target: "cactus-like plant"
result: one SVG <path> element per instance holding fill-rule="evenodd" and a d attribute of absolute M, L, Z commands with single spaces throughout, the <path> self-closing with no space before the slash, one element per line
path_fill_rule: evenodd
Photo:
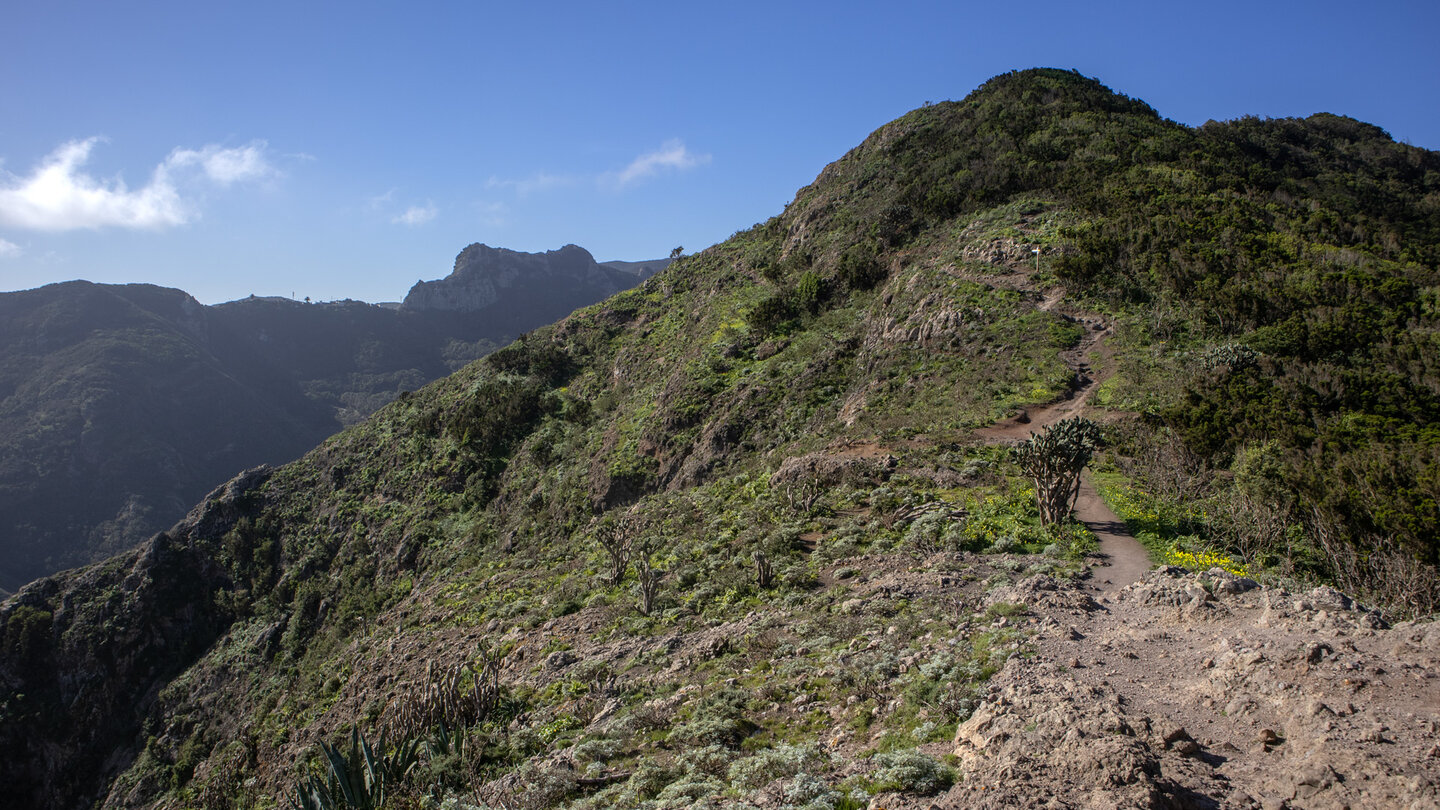
<path fill-rule="evenodd" d="M 487 645 L 480 648 L 477 662 L 437 670 L 432 660 L 428 666 L 424 685 L 417 691 L 405 693 L 387 706 L 384 729 L 398 738 L 418 738 L 440 723 L 454 729 L 460 729 L 485 719 L 498 708 L 500 700 L 499 672 L 503 656 L 501 652 Z"/>
<path fill-rule="evenodd" d="M 1014 455 L 1017 462 L 1033 482 L 1038 507 L 1042 523 L 1048 525 L 1059 523 L 1069 517 L 1078 493 L 1081 472 L 1089 462 L 1100 439 L 1099 427 L 1093 421 L 1080 417 L 1072 417 L 1053 424 L 1015 448 Z"/>
<path fill-rule="evenodd" d="M 766 554 L 762 550 L 757 550 L 752 554 L 756 567 L 756 583 L 759 588 L 769 588 L 773 583 L 774 572 L 772 563 Z"/>
<path fill-rule="evenodd" d="M 660 569 L 652 567 L 646 554 L 637 555 L 634 565 L 637 578 L 637 591 L 639 598 L 639 609 L 642 615 L 649 616 L 653 611 L 659 591 L 659 584 L 666 572 Z"/>
<path fill-rule="evenodd" d="M 592 531 L 592 535 L 597 543 L 606 554 L 609 564 L 608 580 L 610 585 L 618 585 L 623 579 L 628 569 L 630 561 L 632 535 L 621 522 L 612 518 L 597 521 Z"/>

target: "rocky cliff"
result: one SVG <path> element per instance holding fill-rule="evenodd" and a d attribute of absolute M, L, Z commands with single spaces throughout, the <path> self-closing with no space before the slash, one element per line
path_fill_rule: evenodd
<path fill-rule="evenodd" d="M 573 244 L 542 253 L 525 253 L 476 243 L 467 247 L 456 258 L 453 271 L 445 278 L 433 281 L 419 281 L 409 291 L 401 306 L 402 311 L 453 313 L 479 313 L 506 323 L 513 322 L 517 305 L 526 312 L 530 320 L 545 324 L 577 308 L 602 299 L 635 285 L 644 275 L 598 264 L 587 250 Z"/>

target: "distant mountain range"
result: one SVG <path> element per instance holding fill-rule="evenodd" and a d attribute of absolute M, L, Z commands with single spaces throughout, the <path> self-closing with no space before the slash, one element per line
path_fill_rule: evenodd
<path fill-rule="evenodd" d="M 286 462 L 398 396 L 457 369 L 528 331 L 637 284 L 669 261 L 597 263 L 585 249 L 572 245 L 544 253 L 523 253 L 475 244 L 460 253 L 448 278 L 417 282 L 399 306 L 347 301 L 309 304 L 283 298 L 250 298 L 207 307 L 183 291 L 142 284 L 106 285 L 75 281 L 0 295 L 0 589 L 11 590 L 39 576 L 111 555 L 171 525 L 204 493 L 249 465 Z"/>

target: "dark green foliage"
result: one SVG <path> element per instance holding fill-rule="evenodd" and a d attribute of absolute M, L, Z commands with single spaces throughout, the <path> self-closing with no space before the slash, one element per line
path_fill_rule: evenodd
<path fill-rule="evenodd" d="M 573 372 L 575 367 L 572 358 L 562 345 L 554 342 L 521 340 L 490 355 L 490 365 L 498 371 L 521 375 L 532 375 L 550 386 L 561 385 Z"/>
<path fill-rule="evenodd" d="M 796 295 L 792 290 L 784 289 L 771 294 L 754 307 L 749 316 L 749 321 L 752 326 L 763 334 L 772 334 L 785 331 L 793 326 L 801 311 Z"/>
<path fill-rule="evenodd" d="M 548 388 L 535 378 L 511 378 L 489 378 L 479 384 L 448 416 L 446 428 L 452 438 L 484 455 L 502 456 L 515 440 L 527 434 L 531 426 L 543 415 L 542 399 Z"/>
<path fill-rule="evenodd" d="M 875 244 L 870 241 L 849 246 L 842 255 L 837 266 L 836 277 L 840 284 L 849 289 L 862 291 L 872 289 L 887 277 L 889 271 L 878 256 Z"/>
<path fill-rule="evenodd" d="M 850 155 L 864 160 L 856 184 L 861 186 L 849 204 L 862 206 L 882 243 L 891 244 L 923 223 L 933 224 L 1005 201 L 1018 194 L 1039 189 L 1085 190 L 1101 182 L 1120 162 L 1139 154 L 1168 153 L 1175 147 L 1165 142 L 1168 128 L 1148 105 L 1114 94 L 1098 82 L 1070 71 L 1031 70 L 995 77 L 961 102 L 945 102 L 911 112 L 878 133 Z M 875 147 L 881 133 L 886 136 L 883 147 Z"/>
<path fill-rule="evenodd" d="M 800 277 L 796 286 L 796 297 L 799 308 L 813 315 L 818 311 L 826 293 L 825 282 L 815 271 L 807 270 Z"/>
<path fill-rule="evenodd" d="M 196 732 L 186 739 L 179 749 L 171 769 L 172 785 L 180 788 L 190 782 L 196 768 L 210 753 L 211 746 L 202 732 Z"/>
<path fill-rule="evenodd" d="M 44 653 L 50 648 L 53 616 L 51 612 L 20 603 L 10 613 L 4 627 L 4 650 L 6 658 L 30 666 L 40 661 Z"/>

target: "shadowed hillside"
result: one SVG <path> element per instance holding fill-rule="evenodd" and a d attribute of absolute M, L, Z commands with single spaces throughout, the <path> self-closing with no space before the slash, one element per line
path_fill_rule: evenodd
<path fill-rule="evenodd" d="M 444 289 L 485 288 L 485 298 L 461 296 L 440 310 L 413 303 L 397 310 L 354 301 L 306 303 L 280 298 L 249 298 L 207 308 L 181 291 L 142 285 L 59 284 L 0 296 L 0 561 L 0 589 L 14 589 L 39 576 L 94 561 L 135 545 L 175 522 L 202 494 L 248 466 L 290 461 L 345 425 L 355 423 L 398 395 L 451 372 L 525 332 L 636 283 L 647 274 L 603 267 L 575 245 L 546 254 L 522 254 L 474 245 L 460 254 L 451 277 L 418 285 Z"/>

